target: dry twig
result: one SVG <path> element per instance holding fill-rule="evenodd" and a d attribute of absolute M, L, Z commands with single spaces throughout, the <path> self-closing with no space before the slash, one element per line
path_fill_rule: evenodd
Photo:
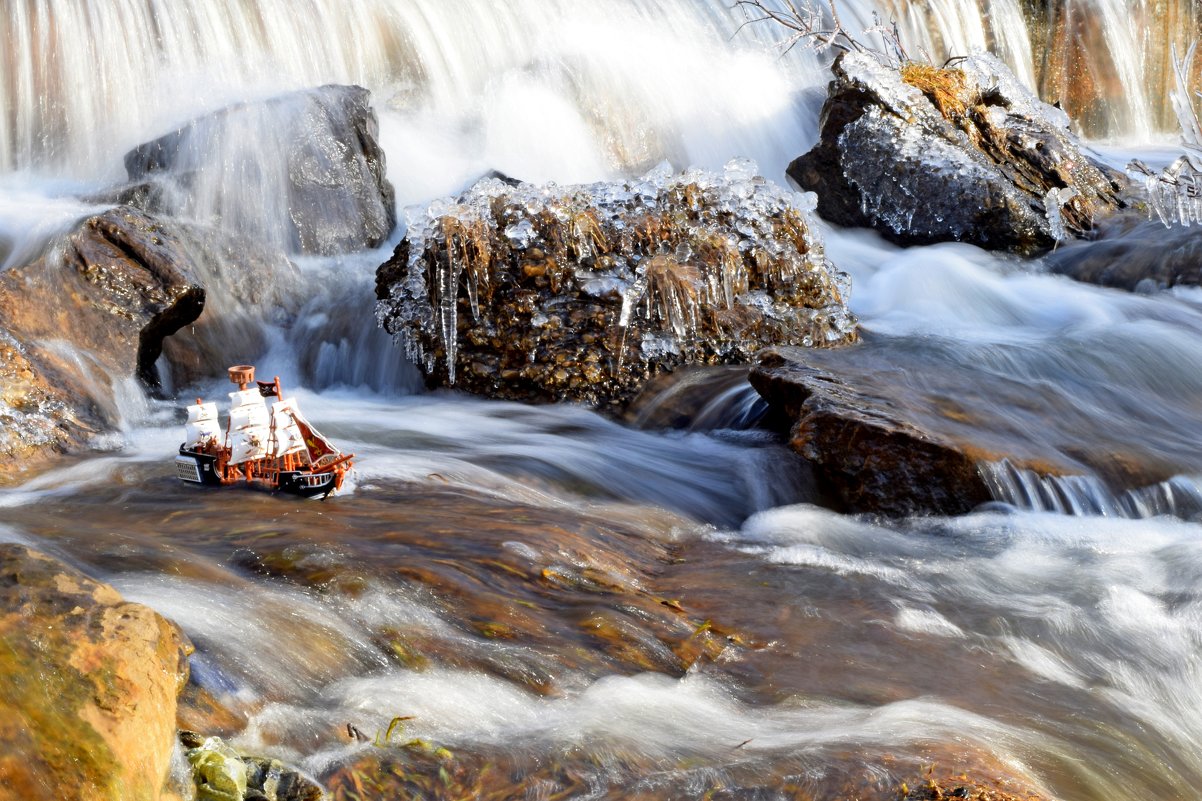
<path fill-rule="evenodd" d="M 874 11 L 874 24 L 863 34 L 875 34 L 881 38 L 882 46 L 878 47 L 863 42 L 845 28 L 839 15 L 836 0 L 827 0 L 824 8 L 809 0 L 797 3 L 792 0 L 736 0 L 734 7 L 742 11 L 746 19 L 736 30 L 736 34 L 747 26 L 767 22 L 782 26 L 790 34 L 782 43 L 782 55 L 789 52 L 800 42 L 812 49 L 822 51 L 833 49 L 841 51 L 867 53 L 889 66 L 898 67 L 911 60 L 901 43 L 897 22 L 893 19 L 887 27 Z"/>

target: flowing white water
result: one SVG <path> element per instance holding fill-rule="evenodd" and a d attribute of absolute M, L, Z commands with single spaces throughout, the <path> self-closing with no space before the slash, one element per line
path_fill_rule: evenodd
<path fill-rule="evenodd" d="M 1193 798 L 1202 767 L 1192 755 L 1202 735 L 1192 711 L 1198 702 L 1202 614 L 1195 592 L 1202 563 L 1202 527 L 1171 520 L 1115 521 L 1032 514 L 1003 515 L 983 514 L 933 524 L 927 520 L 890 526 L 850 520 L 813 507 L 792 507 L 758 515 L 724 540 L 794 572 L 797 585 L 841 583 L 885 619 L 876 624 L 897 627 L 913 648 L 938 654 L 941 697 L 971 708 L 993 708 L 999 724 L 1040 732 L 1057 740 L 1035 761 L 1060 774 L 1060 787 L 1077 787 L 1067 798 L 1143 799 L 1153 786 L 1166 797 Z M 962 662 L 989 669 L 1001 684 L 990 687 L 950 680 Z M 887 659 L 888 640 L 860 651 L 862 660 Z M 1077 761 L 1065 744 L 1074 739 L 1093 762 Z"/>
<path fill-rule="evenodd" d="M 713 162 L 717 153 L 755 149 L 729 146 L 731 138 L 787 140 L 796 127 L 785 123 L 790 97 L 771 56 L 754 46 L 753 36 L 727 47 L 733 17 L 724 3 L 671 0 L 624 0 L 614 9 L 564 0 L 523 0 L 502 4 L 478 0 L 355 0 L 349 3 L 309 0 L 301 6 L 281 0 L 241 2 L 80 2 L 76 0 L 18 0 L 0 22 L 0 41 L 10 42 L 0 93 L 7 123 L 0 127 L 0 168 L 36 167 L 81 176 L 115 177 L 116 158 L 127 148 L 178 122 L 231 101 L 330 82 L 361 84 L 376 91 L 378 105 L 420 117 L 419 127 L 430 134 L 455 136 L 471 118 L 474 130 L 451 152 L 480 154 L 490 167 L 562 179 L 599 177 L 605 170 L 678 152 L 686 162 Z M 598 144 L 571 156 L 580 139 Z M 514 153 L 516 143 L 538 159 Z M 689 88 L 707 86 L 704 96 Z"/>
<path fill-rule="evenodd" d="M 123 150 L 203 111 L 237 100 L 330 82 L 361 84 L 377 92 L 382 105 L 422 114 L 424 131 L 456 135 L 465 116 L 475 117 L 474 148 L 492 167 L 542 178 L 577 180 L 614 166 L 675 156 L 696 166 L 718 167 L 733 151 L 765 161 L 748 140 L 790 141 L 787 86 L 800 69 L 810 84 L 822 81 L 800 49 L 776 69 L 756 46 L 761 31 L 750 30 L 727 42 L 742 15 L 723 0 L 617 0 L 604 6 L 572 0 L 518 0 L 501 4 L 480 0 L 305 0 L 299 5 L 288 0 L 13 0 L 0 18 L 0 41 L 7 43 L 0 78 L 0 169 L 35 168 L 74 177 L 119 177 L 117 158 Z M 990 48 L 1009 62 L 1028 86 L 1038 84 L 1037 51 L 1019 0 L 939 0 L 929 3 L 853 0 L 844 3 L 847 28 L 856 35 L 871 24 L 874 7 L 899 20 L 909 50 L 938 60 Z M 1139 58 L 1145 46 L 1161 51 L 1191 24 L 1192 5 L 1167 19 L 1151 3 L 1140 0 L 1134 9 L 1119 0 L 1071 0 L 1065 14 L 1101 19 L 1105 51 L 1089 55 L 1122 87 L 1103 96 L 1117 105 L 1127 104 L 1120 133 L 1146 135 L 1160 87 Z M 596 139 L 601 149 L 569 159 L 575 173 L 552 172 L 547 156 L 568 154 L 571 136 Z M 538 159 L 512 152 L 517 141 L 532 145 Z"/>

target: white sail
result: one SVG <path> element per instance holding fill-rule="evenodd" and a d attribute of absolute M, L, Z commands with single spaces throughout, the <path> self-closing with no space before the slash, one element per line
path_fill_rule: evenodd
<path fill-rule="evenodd" d="M 221 434 L 216 403 L 204 403 L 187 406 L 188 420 L 186 426 L 186 438 L 185 447 L 191 449 L 197 448 L 207 441 L 218 439 Z"/>
<path fill-rule="evenodd" d="M 267 454 L 268 430 L 266 426 L 257 428 L 249 428 L 231 433 L 231 453 L 230 464 L 239 464 L 258 459 L 264 458 Z"/>
<path fill-rule="evenodd" d="M 295 416 L 297 412 L 293 399 L 286 399 L 274 403 L 271 408 L 272 424 L 272 434 L 271 451 L 274 456 L 280 456 L 307 451 L 304 436 L 296 422 Z"/>
<path fill-rule="evenodd" d="M 249 426 L 258 427 L 265 427 L 269 425 L 270 419 L 265 400 L 256 389 L 230 393 L 231 402 L 230 415 L 230 430 L 235 431 Z"/>
<path fill-rule="evenodd" d="M 265 400 L 257 390 L 246 390 L 229 394 L 231 401 L 229 446 L 231 450 L 230 464 L 239 464 L 267 456 L 270 431 L 270 419 Z"/>
<path fill-rule="evenodd" d="M 216 422 L 218 418 L 218 414 L 216 404 L 212 402 L 202 403 L 187 406 L 188 416 L 188 423 Z"/>

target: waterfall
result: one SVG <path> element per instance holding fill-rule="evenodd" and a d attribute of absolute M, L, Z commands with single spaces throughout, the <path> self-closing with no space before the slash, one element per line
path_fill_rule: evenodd
<path fill-rule="evenodd" d="M 1096 476 L 1043 476 L 1027 469 L 1019 468 L 1005 461 L 983 464 L 980 468 L 982 476 L 996 499 L 1024 510 L 1050 512 L 1075 516 L 1100 516 L 1131 519 L 1142 519 L 1166 515 L 1195 520 L 1202 514 L 1202 487 L 1196 477 L 1179 476 L 1151 486 L 1117 492 L 1111 490 Z"/>
<path fill-rule="evenodd" d="M 120 153 L 205 111 L 231 102 L 323 83 L 357 83 L 375 91 L 378 106 L 440 118 L 471 108 L 487 118 L 499 104 L 523 103 L 548 126 L 560 127 L 572 118 L 595 131 L 608 166 L 637 169 L 664 157 L 718 167 L 735 151 L 770 164 L 758 136 L 795 157 L 804 147 L 795 122 L 772 135 L 748 131 L 788 110 L 792 89 L 826 82 L 816 59 L 799 47 L 778 62 L 767 44 L 777 33 L 760 24 L 733 34 L 743 17 L 727 0 L 617 0 L 602 5 L 576 0 L 342 0 L 11 0 L 0 20 L 0 109 L 0 171 L 27 170 L 110 179 L 119 176 Z M 853 34 L 872 24 L 872 11 L 896 18 L 911 54 L 928 53 L 935 62 L 977 48 L 994 49 L 1050 101 L 1060 101 L 1091 134 L 1141 137 L 1173 125 L 1165 101 L 1169 44 L 1185 45 L 1200 20 L 1195 0 L 931 0 L 843 0 L 844 21 Z M 520 136 L 539 126 L 510 126 L 509 135 Z M 494 126 L 489 135 L 505 137 L 504 126 Z"/>
<path fill-rule="evenodd" d="M 605 128 L 599 136 L 619 160 L 653 161 L 681 143 L 669 140 L 682 126 L 664 124 L 670 115 L 695 126 L 684 134 L 704 149 L 704 128 L 715 128 L 725 115 L 740 116 L 748 128 L 765 114 L 755 106 L 768 95 L 752 84 L 735 93 L 734 84 L 749 77 L 761 83 L 779 72 L 753 31 L 726 47 L 739 19 L 724 0 L 623 0 L 603 7 L 574 0 L 452 0 L 15 0 L 0 21 L 0 41 L 7 43 L 0 80 L 0 170 L 33 168 L 66 174 L 112 177 L 116 155 L 200 113 L 237 101 L 325 83 L 359 84 L 374 90 L 377 107 L 439 118 L 470 108 L 488 117 L 490 100 L 529 103 L 527 112 L 554 126 L 565 113 Z M 770 104 L 788 105 L 788 86 L 776 80 L 761 88 L 780 93 Z M 722 109 L 712 108 L 707 90 L 725 95 Z M 730 59 L 709 60 L 715 49 L 731 52 Z"/>
<path fill-rule="evenodd" d="M 399 210 L 458 192 L 490 169 L 535 182 L 581 183 L 642 173 L 661 161 L 716 170 L 736 155 L 756 159 L 766 176 L 782 182 L 785 165 L 813 145 L 829 59 L 801 47 L 780 54 L 781 30 L 767 23 L 744 26 L 747 16 L 727 0 L 508 0 L 12 0 L 0 21 L 0 110 L 0 210 L 0 262 L 28 261 L 73 221 L 99 207 L 71 197 L 122 182 L 124 153 L 219 108 L 327 83 L 358 84 L 370 88 Z M 1129 8 L 1118 0 L 838 0 L 843 23 L 856 36 L 874 24 L 874 12 L 896 21 L 910 54 L 936 61 L 986 47 L 1011 63 L 1019 77 L 1074 113 L 1088 132 L 1141 138 L 1169 124 L 1163 88 L 1169 44 L 1183 42 L 1199 16 L 1193 0 L 1138 0 Z M 200 136 L 195 159 L 182 164 L 196 178 L 191 195 L 171 208 L 187 222 L 213 223 L 271 248 L 288 241 L 289 209 L 272 190 L 284 148 L 277 114 L 230 115 L 222 138 Z M 360 384 L 383 369 L 389 353 L 370 316 L 370 273 L 386 256 L 388 244 L 368 257 L 302 271 L 289 314 L 299 313 L 285 339 L 307 352 L 299 367 L 312 385 Z M 232 324 L 221 341 L 256 342 L 261 352 L 271 338 Z M 394 370 L 380 387 L 410 388 L 415 376 Z M 327 306 L 299 308 L 313 294 L 329 295 Z"/>

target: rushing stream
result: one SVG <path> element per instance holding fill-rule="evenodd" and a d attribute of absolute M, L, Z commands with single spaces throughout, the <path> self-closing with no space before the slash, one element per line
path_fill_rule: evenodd
<path fill-rule="evenodd" d="M 385 246 L 365 254 L 297 259 L 297 272 L 275 277 L 283 311 L 254 322 L 260 376 L 281 375 L 320 429 L 359 456 L 351 491 L 320 504 L 244 491 L 206 492 L 177 482 L 170 463 L 182 431 L 176 404 L 128 390 L 120 439 L 0 492 L 0 540 L 23 542 L 77 565 L 177 622 L 195 643 L 187 723 L 230 735 L 236 746 L 290 760 L 348 797 L 397 754 L 370 744 L 403 715 L 404 736 L 451 750 L 458 766 L 445 787 L 484 771 L 519 798 L 840 798 L 861 788 L 889 791 L 930 767 L 1001 777 L 1064 801 L 1198 798 L 1202 779 L 1202 480 L 1185 470 L 1164 485 L 1117 495 L 1091 475 L 1049 482 L 1004 464 L 984 465 L 998 501 L 966 517 L 881 522 L 824 511 L 805 464 L 773 436 L 757 429 L 750 391 L 730 384 L 693 430 L 664 432 L 624 426 L 574 406 L 532 407 L 422 391 L 419 373 L 375 323 L 373 274 L 403 235 L 403 223 Z M 660 162 L 716 169 L 737 155 L 754 158 L 767 178 L 784 183 L 784 165 L 813 145 L 826 71 L 809 51 L 779 57 L 764 26 L 734 34 L 740 19 L 724 0 L 304 0 L 11 0 L 0 24 L 0 263 L 26 263 L 78 219 L 105 207 L 85 199 L 123 179 L 122 153 L 184 121 L 231 102 L 328 82 L 358 82 L 372 90 L 400 210 L 454 193 L 491 169 L 532 181 L 579 182 L 634 175 Z M 900 249 L 865 231 L 825 229 L 828 256 L 855 281 L 850 303 L 863 327 L 963 366 L 1062 390 L 1069 405 L 1111 410 L 1115 429 L 1181 465 L 1200 437 L 1182 422 L 1202 406 L 1202 295 L 1192 289 L 1144 295 L 1090 287 L 964 244 Z M 1193 23 L 1193 3 L 1071 2 L 1062 4 L 1102 22 L 1091 71 L 1121 88 L 1099 94 L 1109 112 L 1091 117 L 1116 163 L 1163 137 L 1162 75 L 1138 48 L 1162 55 Z M 1031 43 L 1058 41 L 1034 2 L 886 3 L 924 49 L 996 48 L 1026 81 L 1053 86 Z M 266 236 L 283 221 L 252 194 L 270 185 L 216 181 L 217 199 L 264 215 L 250 229 Z M 168 392 L 219 397 L 226 389 L 216 372 L 185 388 L 164 369 Z M 870 4 L 848 2 L 849 27 L 870 23 Z M 1071 48 L 1094 42 L 1080 25 Z M 247 130 L 249 148 L 272 132 Z M 249 358 L 230 351 L 214 367 Z M 214 294 L 237 304 L 236 288 Z"/>

